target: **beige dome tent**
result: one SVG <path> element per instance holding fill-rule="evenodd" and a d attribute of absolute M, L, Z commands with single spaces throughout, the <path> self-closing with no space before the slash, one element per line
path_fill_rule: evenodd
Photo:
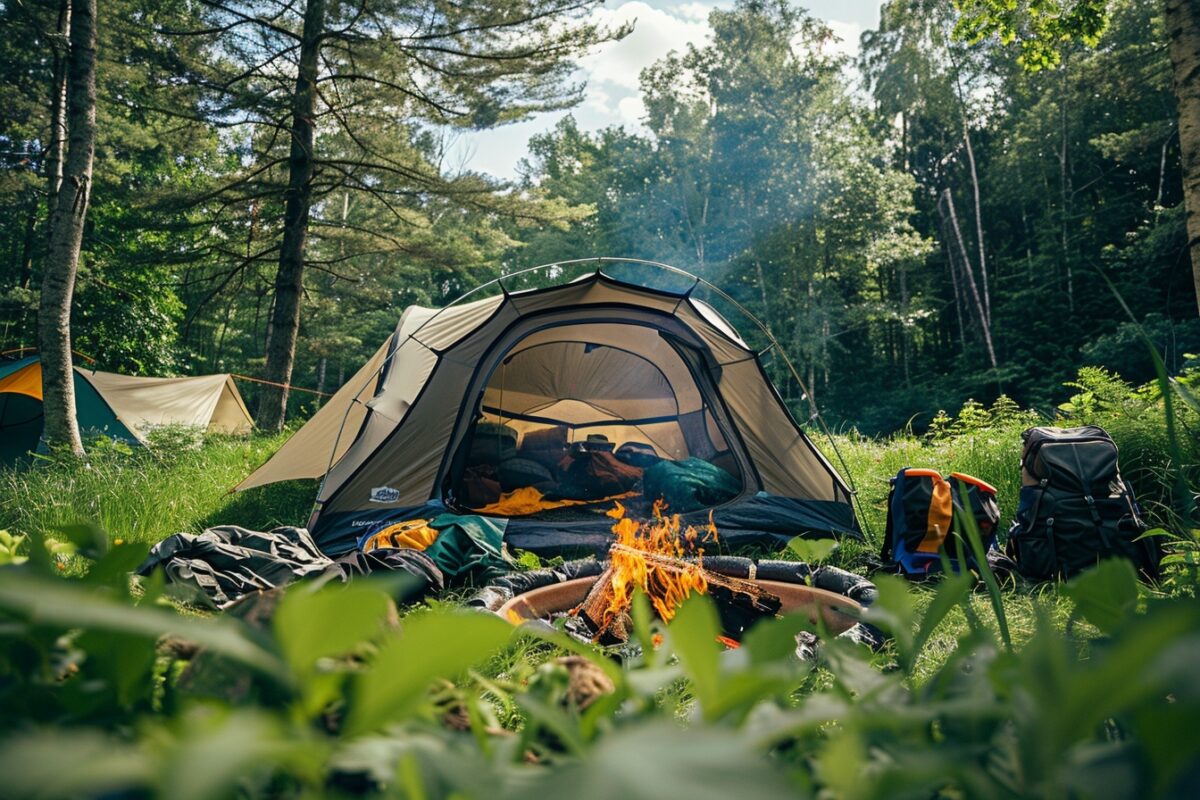
<path fill-rule="evenodd" d="M 119 417 L 141 439 L 155 428 L 167 425 L 179 425 L 198 428 L 210 433 L 235 434 L 249 433 L 253 427 L 253 420 L 231 375 L 227 374 L 165 378 L 130 376 L 107 372 L 76 369 L 100 394 Z"/>
<path fill-rule="evenodd" d="M 576 544 L 598 544 L 611 523 L 589 507 L 566 489 L 563 473 L 577 464 L 571 458 L 587 454 L 589 475 L 620 481 L 604 500 L 635 495 L 642 479 L 689 480 L 701 497 L 713 480 L 729 489 L 702 509 L 683 508 L 707 518 L 709 507 L 724 535 L 785 538 L 801 533 L 858 535 L 848 486 L 791 417 L 753 351 L 713 307 L 695 296 L 702 281 L 665 267 L 677 286 L 643 286 L 612 275 L 626 260 L 589 260 L 590 270 L 574 280 L 545 288 L 516 289 L 513 275 L 495 282 L 496 295 L 435 310 L 417 306 L 406 308 L 393 335 L 355 376 L 267 462 L 236 488 L 243 489 L 295 478 L 323 478 L 310 528 L 327 553 L 350 549 L 360 534 L 382 523 L 440 513 L 492 513 L 510 517 L 505 538 L 517 546 L 550 551 Z M 548 513 L 512 512 L 516 488 L 542 502 Z M 490 489 L 502 502 L 471 501 Z"/>

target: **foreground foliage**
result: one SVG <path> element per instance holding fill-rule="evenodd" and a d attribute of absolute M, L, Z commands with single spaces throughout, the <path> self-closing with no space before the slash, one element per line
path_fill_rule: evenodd
<path fill-rule="evenodd" d="M 7 796 L 91 796 L 128 789 L 168 797 L 351 795 L 503 797 L 558 792 L 579 796 L 687 797 L 902 796 L 1118 796 L 1179 794 L 1200 779 L 1200 738 L 1192 723 L 1200 708 L 1200 686 L 1192 669 L 1200 650 L 1200 603 L 1141 588 L 1125 562 L 1105 562 L 1064 588 L 1073 605 L 1065 636 L 1036 604 L 1035 631 L 1019 651 L 1007 646 L 971 601 L 972 581 L 958 576 L 928 590 L 928 603 L 918 612 L 908 586 L 886 578 L 869 618 L 894 636 L 893 648 L 881 655 L 835 640 L 822 645 L 819 667 L 794 659 L 794 635 L 809 622 L 792 616 L 756 626 L 740 650 L 721 652 L 715 612 L 705 597 L 688 601 L 668 627 L 653 620 L 643 596 L 635 607 L 640 652 L 621 664 L 555 633 L 518 630 L 490 615 L 435 604 L 395 621 L 387 582 L 364 581 L 348 587 L 295 587 L 281 599 L 269 625 L 236 619 L 183 617 L 163 606 L 162 584 L 150 582 L 136 601 L 129 592 L 124 572 L 141 556 L 137 545 L 112 545 L 89 529 L 71 530 L 72 548 L 96 558 L 86 577 L 69 581 L 53 575 L 53 560 L 40 544 L 1 580 L 0 764 Z M 922 680 L 913 670 L 946 614 L 958 610 L 969 622 L 948 659 Z M 204 647 L 181 674 L 177 656 Z M 572 660 L 548 660 L 563 649 L 577 652 Z M 689 693 L 672 716 L 682 680 Z"/>

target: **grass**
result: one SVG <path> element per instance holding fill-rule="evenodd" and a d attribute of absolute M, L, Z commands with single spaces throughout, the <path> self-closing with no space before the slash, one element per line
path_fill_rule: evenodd
<path fill-rule="evenodd" d="M 62 526 L 80 523 L 93 523 L 122 541 L 154 543 L 176 532 L 196 532 L 217 524 L 235 524 L 263 530 L 282 525 L 304 525 L 315 491 L 315 482 L 293 482 L 232 494 L 230 489 L 270 456 L 287 437 L 283 434 L 271 436 L 257 435 L 247 438 L 209 437 L 199 445 L 125 451 L 112 448 L 94 448 L 86 461 L 43 460 L 26 469 L 0 469 L 0 528 L 16 533 L 39 533 L 53 537 Z"/>

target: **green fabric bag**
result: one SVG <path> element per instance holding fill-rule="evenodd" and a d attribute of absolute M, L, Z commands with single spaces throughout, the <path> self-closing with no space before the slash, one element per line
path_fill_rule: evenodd
<path fill-rule="evenodd" d="M 678 462 L 663 460 L 645 470 L 643 481 L 644 495 L 649 500 L 663 499 L 670 513 L 684 513 L 722 504 L 734 498 L 742 488 L 739 481 L 726 471 L 702 459 L 689 458 Z"/>
<path fill-rule="evenodd" d="M 512 560 L 502 543 L 508 519 L 446 513 L 438 516 L 428 524 L 439 532 L 437 539 L 424 550 L 444 574 L 448 584 L 454 579 L 468 577 L 483 583 L 512 571 Z"/>

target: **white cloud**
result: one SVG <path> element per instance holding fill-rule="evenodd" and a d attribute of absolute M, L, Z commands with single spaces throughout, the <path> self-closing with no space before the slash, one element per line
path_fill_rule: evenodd
<path fill-rule="evenodd" d="M 593 111 L 599 114 L 611 115 L 613 111 L 612 96 L 602 87 L 589 84 L 586 91 L 582 105 L 586 109 Z"/>
<path fill-rule="evenodd" d="M 615 28 L 630 22 L 634 23 L 634 31 L 621 41 L 602 45 L 580 60 L 580 68 L 586 75 L 590 86 L 607 84 L 629 91 L 636 91 L 639 86 L 639 76 L 644 69 L 674 50 L 683 52 L 688 44 L 702 44 L 710 34 L 706 14 L 698 16 L 697 3 L 687 4 L 673 13 L 653 8 L 641 0 L 631 0 L 618 6 L 597 8 L 592 17 L 594 21 Z"/>
<path fill-rule="evenodd" d="M 645 106 L 640 96 L 635 95 L 625 97 L 620 100 L 617 106 L 617 111 L 622 122 L 627 125 L 633 127 L 640 127 L 645 113 Z"/>
<path fill-rule="evenodd" d="M 860 38 L 863 32 L 863 26 L 858 23 L 832 19 L 826 21 L 826 24 L 834 34 L 835 38 L 828 46 L 832 52 L 846 55 L 851 58 L 855 58 L 859 53 Z"/>
<path fill-rule="evenodd" d="M 679 4 L 676 8 L 676 14 L 681 18 L 692 21 L 706 22 L 709 14 L 713 9 L 712 5 L 701 2 L 691 2 Z"/>

